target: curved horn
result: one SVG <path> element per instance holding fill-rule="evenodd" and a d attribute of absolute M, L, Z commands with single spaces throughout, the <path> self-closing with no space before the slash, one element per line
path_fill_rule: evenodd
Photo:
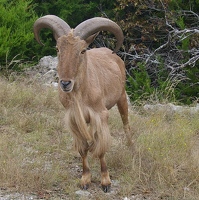
<path fill-rule="evenodd" d="M 65 21 L 58 17 L 54 15 L 46 15 L 36 20 L 33 27 L 35 39 L 36 39 L 38 43 L 43 45 L 41 41 L 40 40 L 39 34 L 41 29 L 46 28 L 47 28 L 53 31 L 53 34 L 56 41 L 60 36 L 65 35 L 69 34 L 68 33 L 71 29 L 70 27 Z"/>
<path fill-rule="evenodd" d="M 118 51 L 122 44 L 124 39 L 123 33 L 120 27 L 114 22 L 113 21 L 106 18 L 99 17 L 95 17 L 87 20 L 81 23 L 75 28 L 74 33 L 75 36 L 79 36 L 80 38 L 85 40 L 86 39 L 93 34 L 100 31 L 108 31 L 114 34 L 117 40 L 117 43 L 115 48 L 113 52 L 115 52 L 114 53 Z"/>

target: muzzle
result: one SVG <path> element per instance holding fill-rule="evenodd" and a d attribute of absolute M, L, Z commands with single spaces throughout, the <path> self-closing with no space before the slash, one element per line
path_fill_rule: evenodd
<path fill-rule="evenodd" d="M 65 92 L 71 92 L 73 88 L 74 84 L 74 81 L 72 80 L 66 81 L 60 80 L 60 85 L 61 89 Z"/>

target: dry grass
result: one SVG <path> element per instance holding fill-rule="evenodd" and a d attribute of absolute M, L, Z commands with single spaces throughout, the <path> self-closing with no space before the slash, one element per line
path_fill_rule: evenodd
<path fill-rule="evenodd" d="M 72 142 L 72 138 L 64 125 L 64 110 L 60 104 L 55 89 L 42 87 L 38 84 L 25 80 L 10 82 L 4 80 L 0 78 L 0 170 L 0 188 L 3 188 L 20 192 L 35 193 L 41 197 L 49 198 L 56 194 L 59 196 L 65 195 L 68 199 L 76 199 L 75 191 L 79 190 L 78 184 L 81 173 L 81 158 L 73 151 Z M 191 115 L 187 113 L 182 114 L 171 113 L 164 111 L 153 113 L 149 113 L 138 111 L 133 111 L 130 113 L 132 132 L 135 143 L 133 150 L 129 148 L 125 145 L 125 137 L 122 128 L 121 120 L 117 111 L 113 109 L 110 114 L 110 125 L 113 138 L 113 142 L 111 150 L 107 154 L 108 163 L 112 180 L 119 183 L 113 186 L 114 193 L 106 196 L 99 188 L 100 179 L 99 172 L 99 162 L 95 160 L 90 159 L 93 175 L 93 181 L 89 190 L 92 195 L 92 199 L 121 199 L 125 197 L 130 197 L 134 194 L 141 194 L 152 199 L 164 199 L 173 200 L 178 199 L 197 200 L 199 196 L 199 114 Z M 80 197 L 80 199 L 88 199 L 85 197 Z"/>

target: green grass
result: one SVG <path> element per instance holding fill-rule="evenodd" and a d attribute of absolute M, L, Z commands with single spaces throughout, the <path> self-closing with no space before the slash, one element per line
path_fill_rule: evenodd
<path fill-rule="evenodd" d="M 81 160 L 79 156 L 73 149 L 72 137 L 64 123 L 65 112 L 59 101 L 57 91 L 52 88 L 42 86 L 37 83 L 22 79 L 12 82 L 7 81 L 0 77 L 0 181 L 0 188 L 5 188 L 9 191 L 16 191 L 26 193 L 34 193 L 41 196 L 47 193 L 51 196 L 56 195 L 64 195 L 70 199 L 76 199 L 75 191 L 79 190 L 79 179 L 81 176 Z M 152 199 L 161 199 L 176 200 L 180 199 L 193 200 L 197 200 L 199 196 L 199 113 L 192 115 L 188 113 L 184 113 L 178 114 L 165 111 L 158 111 L 154 113 L 150 113 L 137 109 L 131 110 L 130 115 L 130 121 L 133 139 L 135 140 L 134 147 L 132 148 L 127 147 L 120 117 L 115 107 L 110 113 L 110 117 L 109 122 L 113 140 L 111 149 L 106 156 L 109 168 L 111 179 L 119 183 L 112 186 L 115 193 L 108 195 L 103 193 L 99 187 L 100 182 L 99 165 L 99 161 L 90 157 L 90 161 L 92 169 L 92 184 L 88 191 L 92 194 L 92 199 L 120 199 L 134 195 L 141 194 Z M 81 197 L 78 199 L 86 199 L 86 197 Z"/>

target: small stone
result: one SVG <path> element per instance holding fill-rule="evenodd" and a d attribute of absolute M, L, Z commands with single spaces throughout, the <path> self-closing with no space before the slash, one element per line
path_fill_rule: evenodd
<path fill-rule="evenodd" d="M 80 196 L 89 196 L 91 193 L 87 191 L 79 190 L 74 193 Z"/>

